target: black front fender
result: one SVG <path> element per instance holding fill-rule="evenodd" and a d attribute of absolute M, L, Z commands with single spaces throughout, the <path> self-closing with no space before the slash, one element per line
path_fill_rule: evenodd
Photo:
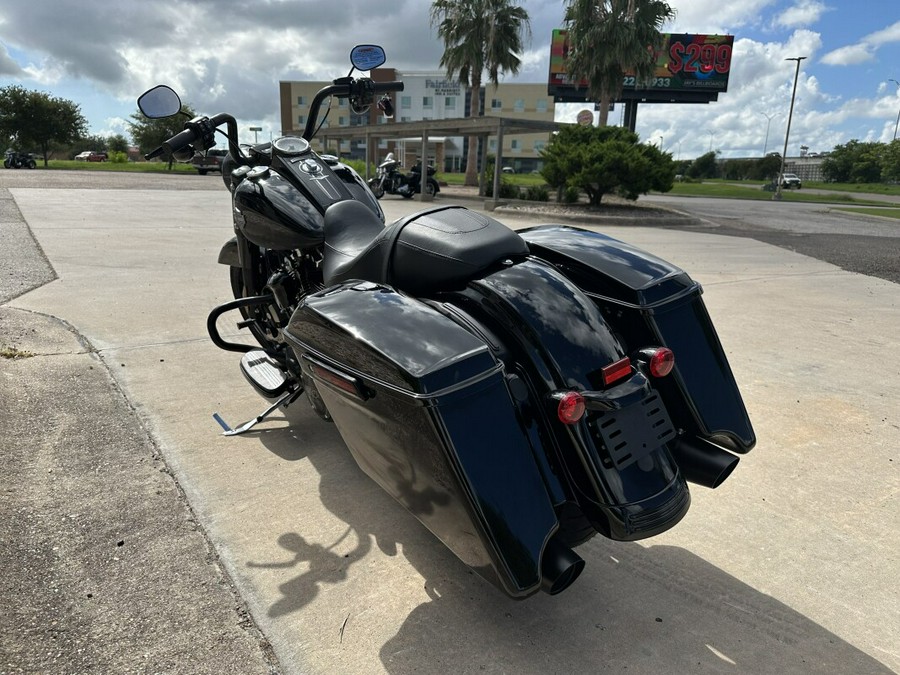
<path fill-rule="evenodd" d="M 219 264 L 227 265 L 233 267 L 240 267 L 239 255 L 237 238 L 233 237 L 224 244 L 219 252 L 218 261 Z"/>

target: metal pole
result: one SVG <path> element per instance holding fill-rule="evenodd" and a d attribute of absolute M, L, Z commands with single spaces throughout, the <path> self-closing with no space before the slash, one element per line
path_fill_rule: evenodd
<path fill-rule="evenodd" d="M 895 124 L 895 129 L 893 137 L 893 141 L 897 139 L 898 129 L 900 126 L 900 110 L 898 110 L 897 122 Z M 898 85 L 898 92 L 900 92 L 900 82 L 894 79 L 889 80 L 893 82 Z"/>
<path fill-rule="evenodd" d="M 760 114 L 763 114 L 767 119 L 767 123 L 764 147 L 763 157 L 766 156 L 770 125 L 771 119 L 778 115 L 778 113 L 774 113 L 770 114 L 760 111 Z"/>
<path fill-rule="evenodd" d="M 784 59 L 796 61 L 796 66 L 790 107 L 785 138 L 784 149 L 781 160 L 781 165 L 778 177 L 778 184 L 776 188 L 776 192 L 772 199 L 779 200 L 782 198 L 782 187 L 785 163 L 788 146 L 790 130 L 795 99 L 796 90 L 800 66 L 801 61 L 808 57 L 792 57 Z"/>

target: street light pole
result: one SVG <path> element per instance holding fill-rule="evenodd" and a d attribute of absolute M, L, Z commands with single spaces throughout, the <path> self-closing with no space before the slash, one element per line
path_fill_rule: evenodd
<path fill-rule="evenodd" d="M 258 140 L 257 133 L 262 130 L 262 127 L 256 126 L 252 126 L 248 129 L 254 133 L 254 144 L 257 144 Z"/>
<path fill-rule="evenodd" d="M 799 76 L 800 62 L 808 57 L 793 57 L 784 59 L 790 61 L 796 61 L 796 68 L 793 85 L 791 101 L 785 138 L 784 149 L 781 160 L 781 165 L 775 194 L 772 199 L 780 200 L 782 197 L 782 187 L 785 163 L 788 146 L 790 130 L 795 99 L 796 89 Z"/>
<path fill-rule="evenodd" d="M 776 113 L 769 114 L 765 112 L 760 111 L 760 114 L 764 115 L 767 119 L 766 133 L 765 136 L 764 148 L 763 157 L 767 156 L 766 155 L 767 149 L 767 144 L 769 135 L 770 123 L 773 118 L 779 114 Z"/>
<path fill-rule="evenodd" d="M 898 114 L 897 121 L 895 124 L 895 129 L 893 137 L 893 141 L 897 139 L 898 129 L 900 126 L 900 110 L 898 110 Z M 895 79 L 890 79 L 890 81 L 898 85 L 898 92 L 900 92 L 900 83 Z"/>

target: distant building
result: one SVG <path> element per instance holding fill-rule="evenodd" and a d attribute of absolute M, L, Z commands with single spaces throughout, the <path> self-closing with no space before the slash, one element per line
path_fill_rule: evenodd
<path fill-rule="evenodd" d="M 467 117 L 470 109 L 470 95 L 468 90 L 457 82 L 448 79 L 444 72 L 401 72 L 394 69 L 380 68 L 372 71 L 371 77 L 377 81 L 401 80 L 405 89 L 392 95 L 395 111 L 394 120 L 386 120 L 374 107 L 364 115 L 353 114 L 346 102 L 336 100 L 322 128 L 352 126 L 460 118 Z M 482 114 L 553 122 L 555 113 L 553 98 L 547 95 L 546 84 L 501 84 L 496 87 L 490 84 L 480 90 Z M 300 134 L 306 125 L 309 104 L 316 92 L 332 83 L 281 81 L 280 88 L 282 134 Z M 527 172 L 541 168 L 540 153 L 550 140 L 549 132 L 528 134 L 506 134 L 503 141 L 504 166 L 519 172 Z M 465 170 L 468 148 L 463 137 L 429 137 L 429 146 L 426 150 L 427 161 L 442 171 L 456 172 Z M 375 158 L 370 158 L 377 164 L 389 151 L 402 158 L 404 166 L 411 166 L 422 154 L 421 139 L 381 139 L 374 150 Z M 330 142 L 328 152 L 356 159 L 365 158 L 365 140 Z M 490 138 L 488 152 L 496 153 L 497 138 Z M 328 135 L 320 132 L 319 141 L 313 145 L 318 150 L 324 150 L 321 139 Z"/>

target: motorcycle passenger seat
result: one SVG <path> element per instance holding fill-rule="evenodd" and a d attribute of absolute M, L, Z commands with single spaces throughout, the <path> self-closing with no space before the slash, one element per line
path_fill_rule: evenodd
<path fill-rule="evenodd" d="M 494 219 L 459 206 L 444 206 L 428 209 L 403 218 L 365 240 L 365 232 L 373 232 L 369 225 L 350 224 L 364 220 L 378 222 L 374 214 L 361 203 L 348 201 L 335 204 L 325 212 L 325 257 L 323 270 L 326 286 L 353 279 L 386 284 L 406 292 L 425 295 L 462 286 L 504 258 L 528 255 L 527 243 L 516 233 Z"/>

